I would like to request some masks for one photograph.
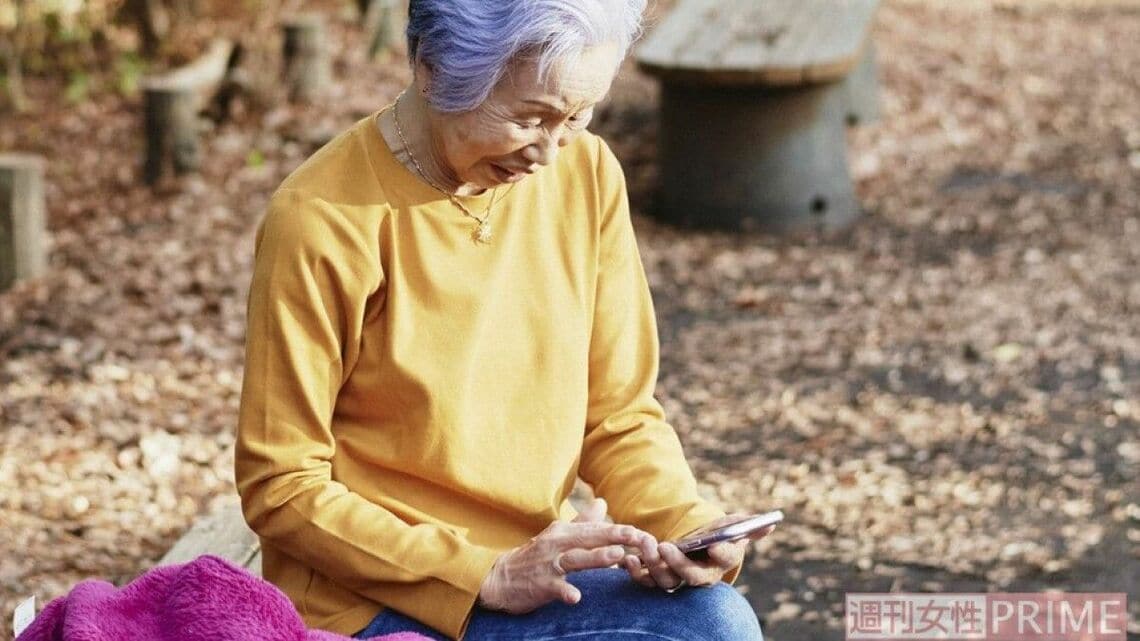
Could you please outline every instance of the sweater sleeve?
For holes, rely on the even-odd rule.
[[[655,398],[659,352],[656,323],[650,293],[631,222],[624,179],[619,162],[601,141],[598,179],[601,216],[599,260],[593,324],[589,353],[589,403],[580,474],[609,503],[613,519],[640,527],[662,540],[669,540],[724,516],[724,512],[699,496],[695,480],[673,427],[665,419],[663,409]]]
[[[276,194],[258,233],[254,272],[249,298],[246,360],[236,448],[236,480],[246,519],[257,535],[345,588],[383,605],[395,608],[455,638],[461,637],[483,579],[499,554],[495,550],[474,545],[454,531],[438,524],[406,522],[332,478],[332,460],[338,447],[331,425],[338,391],[357,359],[364,314],[382,303],[383,278],[375,233],[364,232],[359,221],[320,201],[287,190]]]

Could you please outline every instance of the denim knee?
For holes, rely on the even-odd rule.
[[[708,588],[689,589],[690,595],[694,599],[693,608],[698,619],[696,622],[709,641],[762,641],[763,637],[757,616],[746,599],[729,585],[722,583]]]

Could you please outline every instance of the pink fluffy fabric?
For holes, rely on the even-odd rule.
[[[307,629],[289,599],[273,585],[218,557],[204,556],[185,564],[164,566],[148,571],[121,589],[105,581],[87,580],[76,585],[67,596],[52,601],[16,641],[348,641],[347,637],[319,630]],[[426,637],[413,633],[396,633],[373,638],[385,641],[431,641]]]

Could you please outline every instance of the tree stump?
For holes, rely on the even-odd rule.
[[[6,34],[0,41],[0,63],[3,63],[4,83],[4,91],[7,95],[9,103],[16,112],[22,112],[27,110],[29,101],[23,87],[23,79],[22,56],[24,48],[21,30],[17,27],[15,33]]]
[[[144,171],[146,184],[155,184],[170,167],[177,175],[198,169],[200,162],[198,139],[197,102],[194,90],[188,87],[164,86],[151,85],[144,88],[145,101],[146,157]]]
[[[206,53],[191,64],[162,75],[145,78],[141,84],[144,92],[146,149],[144,164],[144,178],[147,184],[154,184],[171,168],[177,175],[196,170],[200,166],[199,133],[199,112],[222,81],[229,67],[234,48],[232,43],[220,40],[214,42]]]
[[[368,0],[363,16],[363,25],[369,41],[368,55],[370,59],[375,59],[383,52],[399,47],[403,40],[403,32],[406,25],[401,17],[406,14],[406,4],[398,0]]]
[[[0,291],[7,289],[17,281],[39,276],[46,270],[46,241],[43,175],[44,167],[43,159],[37,156],[21,154],[0,154]]]
[[[319,14],[303,14],[289,20],[283,24],[285,77],[291,101],[307,102],[315,99],[331,83],[331,61],[324,43],[324,22]]]

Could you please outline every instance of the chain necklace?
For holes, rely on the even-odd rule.
[[[430,186],[444,195],[468,217],[474,220],[478,223],[473,235],[475,242],[487,244],[491,242],[493,235],[489,220],[498,195],[498,187],[493,189],[490,202],[484,212],[483,217],[476,216],[452,193],[444,189],[431,180],[412,152],[411,148],[403,132],[398,113],[398,107],[404,94],[402,92],[397,98],[392,109],[396,132],[417,172]]]

